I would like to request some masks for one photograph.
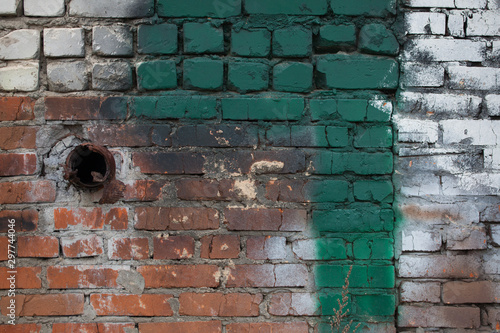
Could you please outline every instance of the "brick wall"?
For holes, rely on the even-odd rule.
[[[8,241],[9,220],[16,220],[16,329],[20,332],[268,332],[332,332],[329,321],[338,305],[349,270],[348,318],[364,332],[415,332],[454,329],[497,329],[496,260],[498,209],[496,117],[499,111],[495,36],[499,35],[497,4],[484,1],[382,0],[286,0],[184,0],[65,0],[7,0],[0,4],[0,255],[0,333],[14,330],[9,324]],[[115,159],[117,180],[124,182],[124,194],[115,204],[99,204],[103,191],[77,188],[64,178],[64,164],[71,151],[86,141],[107,147]]]

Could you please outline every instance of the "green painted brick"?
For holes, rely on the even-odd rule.
[[[204,17],[223,18],[233,16],[240,15],[242,7],[241,0],[224,0],[210,1],[188,0],[158,0],[158,15],[166,17]]]
[[[337,100],[333,99],[311,99],[309,105],[311,114],[311,118],[313,121],[326,120],[331,120],[337,118]]]
[[[334,309],[339,310],[338,300],[342,302],[342,297],[341,293],[330,292],[332,293],[318,293],[319,301],[321,308],[321,315],[326,316],[331,316],[335,314]],[[351,296],[347,294],[347,305],[344,309],[344,312],[348,310],[351,314],[353,310],[352,307],[352,303]],[[329,333],[332,333],[331,327]]]
[[[338,112],[344,120],[354,122],[360,122],[365,121],[366,116],[367,112],[367,100],[349,99],[344,100],[338,100]]]
[[[393,316],[396,308],[396,300],[394,295],[360,295],[354,297],[353,304],[355,304],[355,311],[357,315],[374,316]]]
[[[315,240],[316,246],[316,260],[338,260],[347,259],[347,252],[348,254],[347,244],[345,240],[340,238],[320,238]]]
[[[353,183],[354,196],[356,200],[364,201],[383,202],[393,202],[393,186],[391,181],[360,180]]]
[[[388,29],[384,25],[380,24],[373,23],[363,26],[360,32],[359,43],[359,47],[362,52],[375,54],[390,55],[397,55],[399,51],[399,44],[394,34]]]
[[[330,147],[344,147],[348,145],[348,141],[349,137],[348,132],[348,128],[344,127],[327,126],[326,128],[327,140]]]
[[[299,26],[275,30],[273,33],[273,55],[280,57],[306,57],[310,55],[312,51],[312,31]]]
[[[309,0],[306,2],[302,0],[275,0],[271,1],[267,0],[245,0],[245,9],[248,14],[264,14],[273,15],[277,14],[294,15],[322,15],[326,14],[328,9],[327,0]]]
[[[323,152],[313,156],[311,159],[311,164],[313,173],[318,174],[341,174],[345,172],[353,172],[362,175],[372,175],[391,174],[393,169],[393,156],[391,152],[379,153],[339,153]]]
[[[138,63],[136,67],[137,73],[138,88],[146,90],[172,89],[177,87],[177,79],[176,62],[169,60],[160,60],[156,61],[153,61]]]
[[[220,53],[224,52],[224,36],[222,28],[217,28],[208,23],[184,23],[184,52],[189,53],[194,53],[198,54],[205,53]]]
[[[327,287],[343,287],[344,283],[345,276],[343,274],[343,267],[339,265],[327,265],[323,264],[315,266],[314,273],[315,280],[316,286],[320,288]]]
[[[392,102],[383,100],[373,100],[368,102],[367,112],[367,116],[366,120],[369,122],[389,122],[392,117],[393,107]]]
[[[390,265],[379,266],[375,265],[370,265],[372,266],[368,266],[368,275],[370,282],[370,288],[395,288],[395,275],[394,266]]]
[[[333,174],[332,169],[332,164],[333,156],[331,152],[327,152],[325,151],[316,154],[311,157],[310,162],[311,168],[312,166],[311,172],[314,174]]]
[[[304,109],[304,99],[300,98],[260,98],[234,98],[222,99],[222,105],[223,119],[240,120],[287,120],[291,121],[301,119]]]
[[[291,126],[275,125],[266,131],[266,138],[271,146],[278,146],[287,147],[291,146]]]
[[[357,126],[356,133],[354,139],[354,146],[358,148],[387,148],[392,147],[393,136],[392,133],[392,127],[388,126],[372,126],[368,127],[362,126]]]
[[[215,98],[199,96],[149,96],[145,97],[134,97],[130,107],[133,116],[154,119],[176,119],[180,118],[199,119],[212,119],[216,117],[217,111],[217,102]]]
[[[396,0],[358,0],[354,1],[338,0],[330,0],[332,11],[336,14],[352,16],[357,16],[362,15],[374,17],[384,17],[390,14],[396,14]]]
[[[271,50],[271,32],[267,30],[262,29],[254,30],[242,30],[237,31],[233,30],[231,37],[231,50],[235,55],[251,57],[267,57]]]
[[[389,209],[382,209],[376,206],[368,205],[364,205],[356,208],[340,209],[334,209],[327,211],[318,210],[313,212],[313,223],[316,229],[321,232],[362,232],[360,233],[371,232],[392,231],[394,222],[393,211]]]
[[[325,126],[291,126],[291,146],[302,147],[328,147],[328,142],[326,138],[325,130]]]
[[[273,86],[275,90],[290,92],[308,92],[312,90],[313,76],[313,66],[308,63],[290,62],[286,62],[274,66],[273,73]]]
[[[349,183],[347,181],[339,180],[323,180],[319,181],[309,181],[306,186],[305,193],[306,199],[312,202],[343,202],[347,200],[348,196]]]
[[[366,260],[372,259],[373,260],[389,260],[393,258],[394,254],[394,243],[393,239],[389,238],[377,238],[373,239],[365,238],[361,238],[353,241],[353,254],[355,259]]]
[[[138,28],[138,52],[142,54],[152,54],[156,55],[171,54],[177,53],[178,47],[178,40],[177,36],[178,32],[177,26],[173,24],[159,24],[157,25],[140,25]]]
[[[214,60],[202,58],[195,58],[193,59],[188,59],[183,61],[184,77],[184,88],[189,89],[214,90],[218,90],[222,89],[224,76],[224,70],[223,61],[219,60]]]
[[[326,88],[351,89],[395,89],[398,87],[399,71],[399,66],[396,60],[391,58],[357,54],[352,55],[344,54],[337,54],[333,55],[321,55],[317,57],[317,73],[318,77],[317,82],[319,86]]]
[[[327,50],[331,49],[335,49],[343,47],[354,47],[356,44],[356,29],[355,25],[349,24],[347,25],[326,25],[321,27],[319,31],[319,37],[317,43],[318,48]]]
[[[251,62],[230,62],[228,66],[228,85],[229,89],[238,91],[239,92],[243,92],[265,90],[268,88],[269,82],[269,67],[267,64]]]

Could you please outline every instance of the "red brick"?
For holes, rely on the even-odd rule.
[[[0,236],[0,261],[4,261],[8,259],[8,252],[9,238],[6,236]]]
[[[209,200],[226,201],[243,199],[243,197],[235,188],[235,180],[224,179],[219,181],[218,180],[196,179],[185,179],[176,182],[177,193],[177,197],[182,200]]]
[[[218,333],[222,332],[222,325],[220,321],[200,321],[196,322],[174,322],[152,323],[139,323],[139,333],[155,333],[159,332],[178,333],[189,333],[193,332],[214,333]]]
[[[126,328],[131,330],[135,328],[135,323],[54,323],[52,326],[52,333],[127,333]]]
[[[308,273],[306,265],[296,264],[263,264],[261,265],[236,265],[230,269],[226,285],[228,288],[239,287],[302,287],[306,286],[308,279]]]
[[[205,157],[201,153],[179,152],[135,152],[132,156],[133,163],[135,167],[139,167],[142,173],[147,174],[204,174],[204,169]]]
[[[247,239],[247,258],[258,260],[265,260],[269,259],[274,260],[279,259],[283,259],[287,256],[286,243],[286,238],[284,237],[260,236],[262,237],[252,237]]]
[[[156,230],[160,231],[167,230],[214,230],[219,228],[219,214],[217,210],[210,208],[181,207],[177,208],[173,207],[139,207],[135,209],[135,217],[136,221],[135,228],[139,230]]]
[[[236,235],[209,235],[201,238],[201,257],[209,259],[223,259],[238,258],[240,251],[240,237]]]
[[[67,229],[72,226],[77,226],[77,229],[90,230],[102,230],[105,225],[109,225],[112,230],[126,230],[128,225],[128,213],[126,208],[111,208],[108,212],[104,214],[101,208],[93,208],[89,209],[83,208],[76,208],[72,209],[64,208],[58,208],[54,210],[54,217],[55,229],[59,230],[63,229]]]
[[[184,259],[191,258],[194,254],[194,239],[189,236],[165,236],[161,234],[154,238],[154,248],[153,259]]]
[[[0,176],[10,176],[27,175],[31,175],[35,173],[37,168],[37,159],[36,154],[31,153],[21,154],[13,154],[0,154]]]
[[[38,333],[42,330],[40,329],[42,328],[40,324],[19,324],[17,323],[14,325],[9,324],[5,325],[0,325],[0,333]]]
[[[478,328],[480,325],[480,308],[476,307],[462,307],[440,306],[435,305],[422,307],[418,306],[401,305],[398,309],[398,327],[431,327],[435,328],[439,327],[456,328]]]
[[[137,271],[144,277],[146,288],[203,288],[201,287],[215,288],[219,286],[220,274],[219,267],[212,265],[159,265],[157,266],[141,266],[137,267]]]
[[[295,322],[291,323],[231,323],[226,326],[226,333],[259,333],[263,332],[282,333],[309,333],[309,327],[307,322]]]
[[[41,267],[15,267],[15,279],[16,289],[36,289],[41,288],[41,281],[40,277],[41,271]],[[9,289],[10,285],[9,280],[2,277],[8,277],[13,274],[7,272],[12,270],[6,267],[0,267],[0,275],[3,279],[0,279],[0,289]]]
[[[114,260],[141,260],[149,258],[149,243],[147,238],[142,238],[134,237],[132,238],[113,238],[108,241],[108,255],[109,259]]]
[[[162,192],[163,188],[167,183],[153,180],[137,180],[131,184],[127,184],[126,189],[124,195],[124,201],[155,201],[160,199]]]
[[[51,266],[47,268],[47,279],[49,283],[49,288],[54,289],[95,288],[105,288],[103,287],[115,288],[119,287],[116,281],[121,270],[119,266],[103,266],[82,265],[78,266]]]
[[[224,168],[231,173],[239,173],[246,174],[250,173],[263,174],[292,174],[300,172],[305,169],[305,156],[304,152],[296,150],[282,150],[278,151],[250,151],[252,152],[243,151],[231,152],[223,154],[222,160],[224,164]]]
[[[55,294],[33,295],[23,295],[17,294],[15,298],[16,306],[16,316],[67,316],[83,314],[84,304],[84,294],[77,294],[67,293],[65,294]],[[7,314],[7,305],[10,301],[11,298],[7,297],[2,297],[0,304],[3,314]]]
[[[234,293],[230,294],[212,293],[206,293],[202,294],[196,293],[182,293],[179,297],[179,301],[180,305],[179,312],[180,315],[196,316],[210,316],[233,317],[254,317],[259,316],[259,306],[263,299],[262,294],[240,294]]]
[[[56,194],[55,184],[50,181],[34,181],[32,182],[22,182],[4,183],[0,183],[0,204],[36,203],[49,202],[54,202]]]
[[[119,316],[143,316],[147,317],[154,316],[172,316],[173,314],[172,310],[168,301],[173,295],[151,294],[134,295],[98,294],[90,294],[90,302],[95,311],[98,316],[106,316],[110,315]]]
[[[34,109],[36,100],[32,98],[28,97],[0,97],[0,121],[11,121],[28,120],[32,120],[35,118],[34,113]]]
[[[307,202],[305,188],[307,181],[303,180],[289,179],[283,180],[273,180],[269,181],[266,185],[266,198],[273,201],[294,202]]]
[[[241,209],[237,208],[229,208],[224,210],[225,218],[225,222],[229,230],[238,230],[279,231],[301,231],[305,230],[307,218],[307,213],[305,210],[265,208],[245,208]]]
[[[37,210],[28,209],[24,210],[18,210],[20,211],[8,210],[0,211],[0,232],[5,233],[10,229],[9,224],[9,220],[14,219],[15,221],[14,229],[18,232],[33,231],[37,229],[39,214]]]
[[[50,120],[78,120],[125,119],[126,115],[126,99],[121,97],[58,97],[52,96],[45,98],[45,119]]]
[[[0,149],[9,150],[21,148],[30,149],[36,148],[36,134],[38,129],[36,127],[20,126],[13,127],[2,127],[0,133]]]
[[[63,255],[68,258],[73,258],[90,257],[97,256],[103,253],[103,242],[102,238],[95,235],[84,235],[86,236],[62,237],[61,240],[61,244]]]
[[[59,256],[59,241],[56,237],[50,236],[20,236],[17,240],[18,257],[30,257],[51,258]]]
[[[444,283],[443,288],[443,302],[446,304],[455,304],[478,303],[500,303],[499,284],[489,281],[477,281],[469,282],[454,281],[450,282]]]
[[[89,140],[96,144],[114,147],[144,147],[156,145],[165,146],[171,146],[171,141],[170,137],[171,127],[167,125],[157,125],[153,126],[149,125],[130,124],[114,125],[107,125],[90,126],[87,129]]]

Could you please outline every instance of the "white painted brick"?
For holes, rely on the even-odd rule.
[[[444,35],[446,30],[446,14],[441,13],[421,12],[411,12],[405,14],[406,32],[409,34],[423,34]]]
[[[81,61],[76,62],[63,62],[49,63],[47,66],[47,76],[50,90],[53,91],[64,92],[88,90],[88,71],[85,62]]]
[[[500,68],[453,66],[448,66],[447,71],[449,78],[449,84],[450,88],[459,89],[488,90],[497,89],[500,85]]]
[[[484,152],[484,167],[485,169],[489,169],[500,170],[500,148],[495,148],[491,149],[485,149]]]
[[[492,116],[500,116],[500,95],[496,95],[490,94],[485,97],[484,102],[485,100],[485,105],[489,115]]]
[[[471,276],[477,276],[481,270],[480,268],[482,263],[479,257],[474,255],[457,255],[459,256],[433,254],[424,256],[420,255],[401,255],[399,263],[399,277],[406,277],[437,278],[470,278]]]
[[[463,40],[444,38],[420,38],[409,41],[403,54],[405,60],[410,61],[466,61],[479,62],[483,61],[486,48],[486,43],[481,41]]]
[[[455,4],[454,5],[454,0],[404,0],[404,4],[407,6],[412,7],[430,7],[449,8],[454,8]]]
[[[412,231],[403,231],[402,238],[402,251],[406,252],[410,251],[427,252],[435,252],[440,250],[442,242],[441,235],[437,232],[416,230]]]
[[[40,49],[40,32],[37,30],[25,29],[21,29],[9,33],[0,39],[0,60],[7,60],[34,59],[38,57]]]
[[[398,130],[398,138],[400,142],[422,142],[433,143],[437,142],[438,138],[438,123],[436,122],[426,120],[406,119],[398,119],[396,123]]]
[[[402,82],[403,87],[439,87],[444,85],[444,68],[439,64],[434,64],[428,65],[417,63],[405,63],[401,66],[403,67]]]
[[[423,226],[419,228],[429,230],[430,226],[435,225],[435,228],[439,228],[445,225],[450,225],[450,224],[463,227],[470,227],[471,225],[479,223],[479,211],[476,205],[462,202],[455,204],[446,204],[412,203],[409,201],[399,206],[402,218],[406,225],[415,227],[418,226]]]
[[[484,271],[487,274],[496,274],[494,275],[500,274],[500,252],[499,254],[497,250],[494,250],[497,252],[493,253],[488,253],[483,256],[483,261],[484,261],[483,265]]]
[[[450,34],[451,35],[455,37],[465,37],[465,13],[462,11],[451,11],[448,17],[448,30]]]
[[[400,93],[398,108],[399,107],[400,112],[406,112],[417,113],[425,116],[447,114],[445,115],[468,116],[474,116],[479,113],[482,100],[481,98],[475,96],[462,94],[435,94],[429,93],[425,94],[409,92]]]
[[[490,227],[492,240],[493,242],[496,246],[500,246],[500,225],[494,224],[493,223]]]
[[[461,143],[469,145],[496,145],[499,143],[498,134],[500,134],[500,121],[482,120],[455,120],[444,120],[440,122],[443,129],[443,144],[454,144]]]
[[[486,173],[479,173],[477,174],[468,174],[452,176],[442,176],[442,190],[444,195],[454,196],[473,195],[500,195],[500,174]]]
[[[465,9],[474,9],[472,8],[482,9],[486,8],[487,4],[487,0],[455,0],[455,6],[456,8]]]
[[[3,0],[1,1],[0,2],[0,16],[14,16],[17,14],[17,10],[19,6],[20,1],[18,0]]]
[[[490,11],[481,11],[470,14],[467,23],[467,30],[466,32],[467,36],[500,36],[500,10],[492,10]]]
[[[34,16],[47,17],[60,16],[64,15],[65,11],[65,5],[64,0],[42,0],[44,1],[36,0],[24,0],[24,14],[27,16]]]
[[[455,228],[447,231],[447,242],[446,247],[447,249],[456,251],[463,250],[482,250],[487,248],[487,238],[486,231],[484,227],[474,226],[469,227],[471,228]]]
[[[71,16],[94,17],[132,18],[152,16],[154,13],[154,0],[105,0],[107,1],[99,0],[70,0],[69,11]]]
[[[38,89],[39,83],[39,63],[27,63],[25,64],[16,64],[0,68],[0,90],[13,91],[33,91]]]
[[[500,9],[500,0],[488,0],[488,9]]]
[[[429,174],[413,174],[411,175],[402,175],[399,182],[400,186],[400,195],[407,197],[423,197],[431,195],[440,195],[440,178],[437,176]]]
[[[441,286],[440,282],[403,282],[401,285],[401,294],[400,294],[402,302],[417,302],[438,303],[440,302]]]
[[[44,29],[44,52],[47,57],[84,57],[85,53],[84,30],[79,28],[68,29],[60,28],[55,28],[51,29]]]

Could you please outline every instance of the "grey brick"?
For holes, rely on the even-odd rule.
[[[47,66],[47,73],[49,86],[49,90],[61,92],[79,91],[88,89],[88,71],[85,62],[81,61],[76,62],[69,62],[49,63]]]
[[[484,195],[500,195],[500,187],[497,185],[500,184],[500,174],[486,173],[478,173],[474,174],[468,174],[452,176],[442,176],[442,190],[444,195],[453,196]]]
[[[94,89],[99,90],[112,90],[121,91],[126,90],[131,88],[133,84],[132,71],[130,64],[126,62],[115,62],[113,63],[107,63],[95,64],[93,68],[92,83]]]
[[[453,8],[455,7],[454,0],[404,0],[403,2],[406,6],[413,7],[429,7],[448,8]]]
[[[487,242],[488,237],[487,237],[485,228],[482,226],[473,225],[475,226],[461,228],[452,228],[447,230],[447,239],[446,248],[450,250],[460,251],[469,250],[482,250],[486,249],[488,245]]]
[[[440,303],[441,285],[439,282],[403,282],[401,285],[401,294],[400,294],[402,302],[417,302],[436,303]]]
[[[398,312],[398,325],[401,327],[444,327],[467,328],[479,328],[480,324],[480,309],[477,307],[463,307],[441,306],[424,306],[426,307],[404,305],[399,307]]]
[[[398,142],[424,142],[433,143],[437,142],[438,136],[438,123],[430,120],[404,119],[399,119],[395,122],[398,130]]]
[[[20,0],[4,0],[0,2],[0,16],[15,16],[17,13],[18,7],[19,9]]]
[[[454,119],[450,120],[444,120],[440,122],[443,130],[443,144],[455,144],[478,145],[496,145],[500,143],[498,136],[500,132],[500,121],[482,120],[463,120]]]
[[[469,278],[472,276],[477,276],[481,270],[481,261],[479,257],[474,255],[460,255],[456,256],[437,254],[431,255],[403,255],[400,257],[399,270],[399,276],[403,278]]]
[[[500,84],[498,82],[500,79],[500,69],[488,67],[476,67],[454,66],[448,66],[447,71],[449,78],[449,87],[453,89],[462,89],[485,90],[495,90],[500,88]]]
[[[397,169],[405,174],[418,173],[427,173],[438,174],[447,173],[460,174],[466,172],[477,172],[483,168],[483,156],[478,153],[469,153],[442,155],[422,156],[399,157],[396,162],[401,166]]]
[[[471,8],[483,9],[486,8],[487,4],[487,0],[455,0],[455,4],[456,8],[466,9]]]
[[[500,95],[495,95],[491,94],[486,96],[484,100],[485,102],[486,108],[490,116],[500,116]]]
[[[99,0],[71,0],[69,6],[69,12],[71,16],[94,17],[130,18],[135,18],[152,16],[154,13],[154,0],[105,0],[107,1]]]
[[[39,56],[40,46],[40,33],[38,30],[26,29],[20,29],[9,33],[0,39],[0,60],[10,60],[33,59],[37,58]]]
[[[466,36],[500,36],[500,22],[499,18],[500,12],[499,10],[490,10],[488,11],[479,11],[474,13],[469,16],[467,20]]]
[[[448,16],[448,30],[451,35],[455,37],[465,37],[465,29],[466,15],[467,14],[462,11],[451,11],[449,15]]]
[[[431,116],[446,116],[447,118],[452,115],[455,116],[468,116],[472,117],[479,114],[482,100],[481,98],[471,95],[463,94],[445,94],[427,93],[425,94],[409,92],[402,92],[399,97],[399,111],[423,116],[428,119]]]
[[[411,174],[402,176],[396,175],[394,176],[394,180],[400,190],[400,195],[407,197],[419,197],[433,195],[440,195],[440,178],[437,176],[429,174]]]
[[[423,252],[435,252],[441,250],[442,240],[441,235],[435,231],[419,230],[415,230],[409,231],[405,230],[402,234],[402,252],[412,252],[416,251]]]
[[[133,35],[129,27],[125,26],[99,26],[93,28],[93,38],[92,47],[95,54],[106,56],[133,56]]]
[[[44,52],[47,57],[84,57],[85,53],[84,30],[79,28],[70,29],[60,28],[55,28],[51,29],[44,29]]]
[[[0,90],[13,91],[19,90],[20,91],[33,91],[38,89],[39,85],[39,63],[25,63],[23,64],[18,64],[12,65],[5,67],[0,68]]]
[[[443,67],[439,64],[434,64],[430,65],[417,63],[404,63],[402,66],[402,78],[401,83],[403,87],[440,87],[444,85],[444,78],[445,72]]]
[[[65,11],[65,4],[64,0],[46,0],[42,1],[38,0],[24,0],[24,14],[27,16],[32,16],[49,17],[60,16],[64,15]]]

